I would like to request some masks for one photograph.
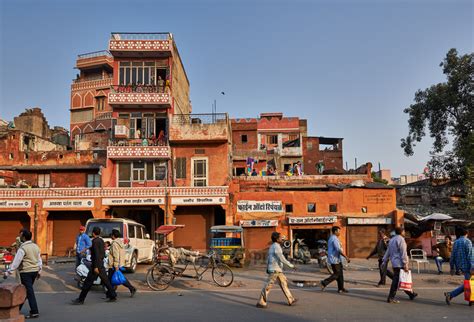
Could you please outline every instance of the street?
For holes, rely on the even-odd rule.
[[[299,300],[295,306],[287,307],[283,294],[279,288],[275,287],[270,294],[268,309],[259,309],[255,307],[265,277],[263,265],[256,265],[243,269],[234,269],[234,283],[228,288],[220,288],[213,284],[209,274],[201,281],[177,278],[169,289],[163,292],[150,291],[143,281],[147,265],[140,265],[137,273],[127,275],[130,280],[139,290],[134,298],[130,298],[126,288],[119,287],[119,299],[117,303],[104,303],[103,294],[98,287],[90,292],[83,306],[73,306],[68,303],[79,295],[79,290],[75,287],[71,270],[73,263],[51,264],[36,285],[40,314],[38,321],[81,321],[93,319],[112,321],[149,321],[162,320],[185,321],[197,320],[230,321],[259,321],[263,320],[282,321],[290,320],[295,321],[389,321],[414,320],[423,321],[474,321],[472,310],[461,296],[453,300],[452,306],[447,306],[444,301],[443,292],[454,288],[462,282],[462,277],[446,274],[439,276],[432,271],[420,274],[414,273],[415,290],[420,296],[411,302],[403,292],[398,293],[401,304],[389,304],[385,302],[387,296],[389,285],[380,288],[374,287],[378,280],[377,261],[353,260],[345,272],[346,286],[350,293],[342,295],[336,293],[335,284],[331,284],[324,293],[317,287],[297,287],[293,281],[305,281],[316,282],[328,275],[312,265],[300,265],[297,272],[287,272],[292,291]],[[23,314],[29,313],[27,303],[23,309]]]

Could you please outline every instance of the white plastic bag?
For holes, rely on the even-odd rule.
[[[400,273],[399,285],[398,289],[401,290],[412,292],[413,290],[413,286],[412,279],[411,270],[408,270],[408,272],[404,272],[406,271],[402,269],[401,268]]]

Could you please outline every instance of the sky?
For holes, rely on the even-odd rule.
[[[353,169],[356,157],[358,165],[371,161],[375,168],[392,169],[392,176],[422,172],[428,160],[431,141],[429,137],[415,147],[415,156],[405,157],[399,141],[408,134],[407,117],[402,111],[412,103],[416,91],[446,80],[439,65],[450,48],[455,48],[462,54],[473,52],[473,1],[456,0],[344,1],[274,0],[234,1],[230,0],[116,1],[50,1],[0,0],[0,118],[10,120],[27,108],[38,106],[42,108],[51,126],[58,125],[69,128],[70,85],[77,72],[74,68],[77,54],[106,49],[111,32],[172,32],[191,84],[191,99],[194,113],[210,113],[215,98],[218,112],[226,112],[233,118],[256,117],[263,112],[282,112],[287,115],[308,119],[308,135],[343,138],[344,160]]]

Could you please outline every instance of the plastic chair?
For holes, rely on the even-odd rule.
[[[417,270],[419,274],[420,272],[420,264],[424,264],[424,268],[426,271],[426,264],[428,264],[428,270],[430,267],[430,263],[428,259],[427,260],[427,255],[425,251],[421,249],[411,249],[410,252],[410,261],[412,265],[412,269],[415,262],[417,265]]]

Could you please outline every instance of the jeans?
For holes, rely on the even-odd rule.
[[[388,269],[387,265],[383,265],[383,259],[378,259],[378,268],[379,266],[380,279],[379,284],[384,285],[386,284],[386,278],[387,276],[391,279],[393,280],[393,273],[389,270]]]
[[[84,284],[81,292],[78,299],[83,302],[85,299],[94,282],[97,278],[99,276],[101,280],[101,281],[105,286],[107,289],[107,297],[112,299],[117,297],[117,295],[111,284],[105,271],[105,267],[99,267],[98,270],[99,270],[99,274],[94,273],[94,268],[91,268],[84,282]]]
[[[434,259],[435,262],[438,270],[438,272],[442,272],[442,264],[446,262],[449,262],[449,259],[445,259],[440,256],[436,256]]]
[[[128,279],[124,278],[127,280],[122,285],[129,289],[131,293],[134,289],[135,289],[128,280]],[[108,273],[109,282],[112,283],[112,277],[115,271],[115,269],[113,268],[109,268]]]
[[[394,272],[391,285],[389,294],[388,299],[390,300],[395,298],[399,285],[400,274],[401,268],[395,268],[394,266],[393,270]],[[406,294],[410,296],[410,297],[414,295],[414,292],[404,291]]]
[[[463,293],[464,291],[464,284],[463,284],[457,288],[449,293],[451,298],[453,298]],[[465,275],[464,276],[465,280],[469,280],[471,277],[470,271],[463,274]]]
[[[333,270],[333,274],[329,277],[326,279],[322,281],[322,285],[325,287],[335,280],[337,280],[338,290],[342,290],[344,289],[344,285],[343,268],[342,263],[338,263],[340,264],[331,264],[331,266]]]
[[[24,285],[26,289],[28,302],[30,307],[30,314],[37,314],[39,313],[37,304],[33,287],[33,285],[38,275],[38,272],[27,272],[23,273],[20,273],[21,284],[23,284]],[[20,305],[20,311],[23,305],[23,304]]]
[[[281,272],[275,272],[268,275],[268,279],[263,288],[259,299],[258,304],[265,306],[267,305],[268,295],[274,283],[278,282],[286,298],[287,298],[288,304],[292,304],[295,299],[292,295],[288,287],[286,276]]]
[[[86,257],[85,256],[79,253],[77,253],[76,256],[76,269],[81,263],[82,258]]]

